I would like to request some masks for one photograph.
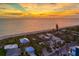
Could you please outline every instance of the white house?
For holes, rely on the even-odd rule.
[[[4,49],[11,49],[18,48],[18,45],[16,44],[8,44],[10,45],[6,45],[5,44]]]

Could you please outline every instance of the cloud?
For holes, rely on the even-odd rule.
[[[79,13],[78,9],[79,11],[79,4],[77,3],[25,3],[19,4],[21,3],[17,4],[19,3],[3,3],[5,4],[0,4],[0,12],[1,10],[0,17],[3,12],[4,15],[8,14],[9,15],[18,15],[19,17],[19,15],[23,14],[25,17],[27,13],[27,16],[33,15],[35,16],[42,15],[40,16],[44,15],[48,16],[49,15],[56,15],[57,16],[64,15],[62,16],[69,15],[67,16]],[[20,14],[20,13],[21,13],[22,14]]]
[[[24,12],[26,11],[20,4],[14,3],[10,3],[7,5],[9,5],[14,8],[18,10],[20,10]]]
[[[61,8],[55,9],[56,11],[60,11],[61,12],[67,10],[72,10],[79,9],[79,4],[78,3],[74,3],[72,4],[71,2],[71,5],[68,5]]]

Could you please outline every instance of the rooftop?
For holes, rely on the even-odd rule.
[[[35,50],[33,47],[29,46],[30,47],[26,47],[25,50],[25,51],[29,53],[33,53]]]
[[[16,44],[8,44],[10,45],[6,45],[5,44],[4,49],[9,49],[18,48],[18,45]]]
[[[31,41],[27,38],[22,38],[21,40],[20,38],[20,43],[24,43],[23,44],[30,42]]]

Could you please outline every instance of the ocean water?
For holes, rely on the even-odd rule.
[[[50,19],[43,18],[39,19],[19,19],[21,20],[17,19],[19,20],[15,19],[0,19],[0,36],[13,34],[27,32],[29,32],[43,30],[51,29],[55,28],[55,25],[58,24],[60,28],[69,26],[78,25],[79,25],[79,19],[77,18],[61,19]]]

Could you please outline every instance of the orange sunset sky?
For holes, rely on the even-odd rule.
[[[4,3],[6,4],[2,3],[0,5],[0,17],[7,17],[5,16],[10,17],[31,17],[29,16],[34,17],[44,17],[57,16],[59,17],[66,16],[78,15],[79,11],[79,4],[77,3]]]

